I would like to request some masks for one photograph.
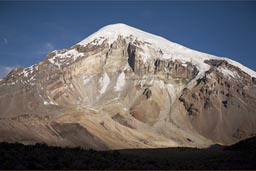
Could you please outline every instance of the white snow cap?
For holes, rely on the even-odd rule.
[[[102,28],[77,44],[84,45],[84,46],[90,43],[94,44],[96,43],[92,41],[99,40],[95,42],[103,43],[102,39],[107,39],[110,46],[113,42],[117,39],[119,35],[126,37],[132,36],[133,40],[137,39],[141,41],[150,43],[150,46],[157,50],[161,50],[164,54],[159,58],[168,59],[172,58],[173,60],[177,59],[181,60],[185,62],[192,62],[192,64],[196,65],[199,71],[198,77],[202,76],[204,72],[208,70],[210,67],[208,64],[204,63],[204,60],[214,59],[221,60],[225,60],[231,64],[238,67],[253,77],[256,77],[256,72],[244,66],[239,63],[227,58],[219,57],[194,50],[188,48],[178,44],[170,41],[159,36],[154,35],[135,28],[121,23],[117,23],[119,24],[114,24],[106,26]]]

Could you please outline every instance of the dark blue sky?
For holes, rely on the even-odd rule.
[[[17,66],[29,66],[43,59],[48,52],[54,49],[61,49],[69,47],[85,38],[105,25],[116,23],[124,23],[143,30],[163,37],[169,40],[183,45],[193,49],[219,56],[228,57],[239,62],[256,71],[256,2],[249,1],[247,2],[209,2],[195,1],[191,2],[187,1],[180,2],[170,1],[142,1],[138,2],[134,1],[121,2],[115,1],[96,1],[98,2],[82,1],[70,2],[66,1],[58,2],[35,2],[31,1],[25,2],[9,2],[0,1],[0,77],[11,68]]]

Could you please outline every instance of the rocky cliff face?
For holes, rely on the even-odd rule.
[[[179,99],[183,104],[187,111],[193,125],[204,136],[226,144],[232,143],[237,140],[252,136],[255,136],[254,130],[255,112],[255,99],[256,95],[255,84],[250,76],[236,67],[223,60],[206,60],[205,63],[211,64],[211,69],[207,72],[203,78],[197,80],[197,85],[191,89],[184,89],[182,94]],[[232,75],[226,75],[228,71]]]
[[[123,24],[117,24],[104,27],[81,42],[68,49],[56,50],[48,54],[44,61],[27,68],[16,68],[5,77],[0,83],[0,141],[29,143],[44,142],[50,145],[71,146],[80,146],[85,148],[106,149],[137,148],[170,147],[175,146],[206,147],[215,143],[226,144],[231,144],[248,137],[255,135],[256,131],[255,125],[256,121],[255,109],[256,105],[256,73],[240,64],[226,58],[221,58],[195,51],[168,41],[160,37],[144,32]]]

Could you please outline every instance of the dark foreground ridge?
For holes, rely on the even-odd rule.
[[[249,139],[229,147],[214,146],[208,149],[180,148],[154,149],[140,149],[111,151],[104,151],[86,150],[78,148],[70,148],[50,147],[44,144],[29,145],[0,143],[0,169],[150,169],[154,170],[158,169],[256,169],[256,143],[256,138],[251,138]]]

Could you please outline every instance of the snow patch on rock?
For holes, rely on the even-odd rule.
[[[220,70],[221,74],[222,72],[224,76],[228,78],[232,77],[235,78],[239,78],[239,76],[237,72],[236,71],[232,71],[226,68],[220,67],[218,69],[219,72]]]
[[[29,75],[32,75],[36,69],[37,70],[38,70],[38,66],[37,65],[33,65],[31,66],[23,69],[23,70],[20,75],[24,76],[25,77],[29,77]]]
[[[142,46],[143,52],[139,52],[140,57],[141,56],[143,63],[146,63],[147,61],[152,55],[150,51],[150,50],[147,45],[143,45],[145,46]]]
[[[105,38],[103,37],[98,37],[100,38],[95,39],[90,43],[93,45],[97,45],[97,46],[102,44],[104,42]]]
[[[58,66],[59,69],[61,65],[67,61],[65,60],[70,60],[70,59],[74,61],[75,61],[79,58],[83,56],[84,54],[79,52],[75,49],[70,49],[72,50],[69,50],[63,53],[59,53],[59,54],[56,52],[54,53],[57,53],[55,56],[47,60],[51,63],[57,66]]]
[[[235,61],[228,58],[222,58],[225,60],[230,64],[239,68],[248,74],[252,77],[255,77],[256,79],[256,72],[241,64]]]
[[[101,77],[99,81],[100,83],[100,94],[103,94],[106,90],[110,82],[110,78],[108,76],[106,72],[105,71],[102,77]]]
[[[47,102],[49,101],[44,101],[44,105],[57,105],[53,102],[51,101]]]
[[[115,90],[116,91],[121,91],[125,84],[126,80],[125,79],[126,77],[124,72],[123,72],[118,76],[117,80],[115,88],[114,86]]]

